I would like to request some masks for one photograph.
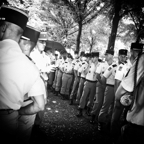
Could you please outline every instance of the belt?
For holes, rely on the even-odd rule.
[[[105,85],[107,86],[114,87],[114,85],[108,84]]]
[[[25,102],[33,99],[29,98],[25,100],[23,101]]]
[[[62,70],[58,69],[61,73],[63,73]]]
[[[16,110],[10,109],[0,109],[0,114],[10,114]]]
[[[85,78],[83,77],[79,77],[81,78],[85,80]]]
[[[64,72],[66,73],[64,74],[73,75],[72,73],[68,73]]]
[[[96,83],[98,81],[96,80],[97,81],[92,81],[87,79],[85,80],[89,82]]]
[[[128,122],[128,126],[133,126],[131,127],[135,128],[139,130],[143,130],[144,132],[144,126],[135,124],[130,122]]]

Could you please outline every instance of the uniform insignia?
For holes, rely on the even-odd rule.
[[[118,65],[114,64],[111,66],[115,67]]]
[[[121,71],[122,69],[121,65],[118,70]]]
[[[113,68],[109,67],[108,70],[109,71]]]

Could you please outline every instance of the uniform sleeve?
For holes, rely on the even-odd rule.
[[[131,68],[130,69],[130,70],[127,76],[123,79],[121,84],[124,89],[130,92],[132,92],[134,87],[134,75],[136,62],[134,62]],[[144,71],[144,54],[140,57],[137,70],[137,82],[139,79],[142,75]]]
[[[82,68],[83,68],[82,71],[85,71],[88,67],[88,63],[85,63]]]
[[[112,73],[112,68],[113,70],[112,66],[109,66],[105,72],[104,72],[103,76],[106,78],[108,78]]]
[[[74,66],[74,70],[78,70],[79,66],[79,62]]]
[[[115,79],[116,79],[120,81],[123,79],[124,75],[124,66],[120,65],[119,65],[116,70]]]
[[[102,65],[103,64],[99,64],[97,68],[96,69],[96,73],[100,74],[101,73]]]
[[[46,96],[45,87],[43,82],[41,78],[39,76],[37,79],[28,93],[28,97],[35,96],[44,95],[44,98]]]

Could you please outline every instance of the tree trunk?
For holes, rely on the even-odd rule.
[[[115,0],[115,12],[112,23],[111,33],[109,37],[109,40],[107,49],[108,49],[114,50],[116,35],[117,35],[117,31],[120,18],[119,11],[120,13],[121,7],[121,3],[119,1]]]
[[[79,29],[77,37],[76,50],[77,51],[79,52],[80,50],[80,42],[82,30],[82,21],[80,21],[79,24]]]

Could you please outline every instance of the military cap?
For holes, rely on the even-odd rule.
[[[78,54],[78,51],[75,51],[74,54]]]
[[[83,50],[80,54],[80,56],[83,56],[85,53]]]
[[[73,59],[72,55],[71,55],[69,52],[67,57]]]
[[[92,52],[92,57],[99,57],[99,52]]]
[[[114,51],[112,50],[106,50],[105,54],[109,54],[114,55]]]
[[[47,32],[41,32],[38,40],[47,40]]]
[[[32,27],[28,25],[27,25],[23,33],[22,38],[28,40],[33,41],[31,42],[37,43],[38,38],[39,38],[40,33],[41,32]]]
[[[91,57],[93,55],[91,53],[87,53],[87,57]]]
[[[143,44],[137,43],[132,43],[131,45],[131,49],[134,50],[143,50]]]
[[[0,9],[0,21],[6,21],[17,25],[23,29],[24,30],[26,26],[28,19],[28,15],[26,13],[19,9],[14,7],[8,6],[3,5]]]
[[[64,50],[60,51],[60,54],[66,54],[68,53]]]
[[[88,53],[86,53],[85,52],[84,57],[88,57]]]
[[[101,58],[100,59],[99,57],[98,62],[103,62]]]
[[[120,49],[119,51],[119,55],[126,55],[127,57],[127,52],[129,52],[125,49]]]

